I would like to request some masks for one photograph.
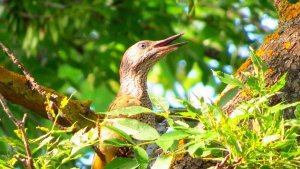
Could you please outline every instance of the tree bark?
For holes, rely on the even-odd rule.
[[[269,86],[277,82],[283,74],[284,75],[287,71],[286,83],[285,87],[281,91],[281,93],[276,95],[271,98],[271,105],[284,101],[288,103],[295,102],[300,100],[300,39],[299,41],[300,33],[300,2],[293,4],[289,3],[288,0],[275,0],[274,4],[280,17],[278,24],[278,29],[272,34],[267,36],[259,49],[255,52],[257,56],[261,58],[268,66],[266,81]],[[194,168],[207,168],[210,166],[214,166],[215,164],[208,161],[203,162],[201,159],[193,159],[187,153],[183,158],[175,159],[173,169]],[[222,108],[223,112],[229,114],[243,101],[251,100],[252,96],[246,94],[240,89]],[[234,76],[241,80],[245,80],[244,72],[254,73],[252,62],[251,63],[250,57],[237,71]],[[294,108],[285,109],[285,114],[286,118],[294,118]],[[229,93],[233,86],[227,86],[221,94],[220,97],[225,96],[228,91]]]
[[[300,2],[295,4],[291,4],[286,0],[275,0],[275,6],[277,10],[280,17],[279,19],[278,28],[275,32],[265,38],[264,42],[260,48],[256,51],[256,55],[258,56],[267,64],[268,68],[266,80],[268,86],[270,86],[277,82],[283,74],[284,75],[287,71],[286,83],[285,87],[282,89],[280,94],[278,94],[271,98],[271,105],[284,101],[288,103],[295,102],[300,100],[300,43],[299,39],[300,35]],[[246,101],[252,98],[246,94],[240,89],[237,94],[228,102],[223,107],[224,112],[230,114],[242,101]],[[238,69],[234,76],[243,81],[245,78],[242,72],[253,72],[253,66],[249,57],[249,59]],[[293,109],[287,109],[285,112],[285,116],[288,118],[294,118]],[[227,92],[225,89],[223,95]]]
[[[20,105],[30,110],[34,113],[38,114],[45,118],[49,118],[46,109],[46,97],[39,94],[36,90],[32,90],[28,81],[25,76],[17,74],[8,70],[1,66],[0,67],[0,92],[6,99],[12,103]],[[88,106],[84,102],[80,102],[73,99],[70,99],[67,105],[62,110],[63,114],[59,116],[57,124],[63,127],[69,127],[76,122],[75,126],[75,130],[77,130],[86,127],[95,127],[95,123],[91,121],[97,121],[97,116],[94,111],[90,110]],[[61,94],[51,89],[41,86],[46,93],[50,93],[59,96],[54,100],[58,106],[64,97],[68,97]]]

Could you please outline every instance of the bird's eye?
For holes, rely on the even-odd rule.
[[[138,47],[144,49],[149,45],[147,43],[143,42],[141,44],[140,42],[138,46],[140,46]]]

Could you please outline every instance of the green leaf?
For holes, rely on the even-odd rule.
[[[121,139],[115,138],[111,138],[113,139],[104,140],[104,144],[113,146],[117,147],[132,146],[132,144],[130,144],[125,141]]]
[[[152,167],[150,168],[153,169],[168,169],[170,167],[173,157],[172,155],[161,155],[163,156],[159,156],[156,160]]]
[[[6,143],[7,144],[14,148],[23,147],[24,145],[24,143],[18,139],[15,139],[11,137],[5,136],[7,137],[0,137],[0,142]]]
[[[188,151],[191,156],[194,157],[198,157],[202,155],[203,153],[203,148],[205,148],[205,144],[203,142],[199,142],[199,143],[194,144],[188,147]]]
[[[259,84],[259,79],[257,79],[257,78],[253,76],[249,76],[246,81],[246,83],[250,88],[253,92],[260,92],[261,90],[261,88]]]
[[[104,169],[134,169],[138,167],[139,166],[138,162],[134,159],[130,158],[116,158],[113,160],[104,167]]]
[[[300,105],[299,103],[296,107],[294,114],[295,114],[296,118],[300,119]]]
[[[242,82],[234,77],[234,76],[223,73],[219,71],[212,71],[214,75],[218,77],[222,82],[227,84],[230,85],[236,86],[242,88],[240,89],[245,89],[245,87]]]
[[[56,138],[50,135],[48,136],[42,140],[39,144],[39,146],[32,151],[34,153],[40,149],[44,146],[46,146],[52,142],[54,142],[52,141]]]
[[[263,165],[259,168],[262,169],[270,169],[272,168],[268,165]]]
[[[105,114],[115,116],[121,115],[125,115],[130,116],[143,113],[154,113],[154,111],[150,109],[140,106],[128,106],[130,107],[126,107],[122,108],[107,112],[98,112],[98,114]]]
[[[290,136],[294,134],[295,135],[297,135],[298,130],[299,132],[299,127],[292,126],[291,128],[290,126],[290,128],[286,130],[285,135],[286,139],[287,138]]]
[[[83,143],[87,140],[95,142],[99,141],[98,140],[98,133],[97,129],[93,128],[88,131],[86,130],[88,129],[84,128],[80,130],[75,133],[70,140],[71,141],[76,144],[79,145]]]
[[[138,146],[135,146],[134,148],[134,152],[135,158],[139,164],[140,168],[142,169],[146,169],[148,165],[149,159],[147,152],[142,148]]]
[[[57,43],[59,38],[59,34],[58,29],[55,23],[53,22],[49,22],[52,24],[49,24],[49,31],[53,42],[56,43]]]
[[[300,127],[300,120],[298,119],[289,119],[291,120],[286,120],[285,126],[295,126]]]
[[[197,109],[190,103],[186,100],[179,100],[184,106],[187,110],[193,113],[195,113],[201,115],[202,115],[202,114],[201,110]]]
[[[158,138],[159,137],[159,133],[154,128],[147,124],[134,119],[126,118],[117,118],[113,119],[109,119],[108,121],[111,121],[114,127],[118,128],[118,129],[123,131],[129,135],[131,135],[134,139],[141,140],[154,140]]]
[[[280,103],[272,107],[270,107],[269,112],[275,112],[283,110],[287,108],[299,105],[300,102],[294,102],[296,103],[286,104],[282,104]]]
[[[132,144],[136,144],[135,143],[131,137],[125,132],[113,126],[103,124],[103,126],[115,132],[120,135]]]
[[[156,141],[157,145],[161,147],[164,151],[166,151],[173,145],[174,141],[179,140],[185,138],[189,136],[189,134],[183,131],[177,130],[175,130],[164,134]]]
[[[222,108],[220,108],[216,106],[215,106],[212,111],[213,116],[218,124],[222,119],[224,119],[225,116],[221,109]],[[213,105],[212,106],[213,108]]]
[[[261,58],[256,55],[253,51],[254,50],[250,48],[251,52],[251,53],[250,57],[253,64],[252,64],[254,68],[256,74],[261,75],[263,75],[264,71],[265,73],[267,69],[268,68],[266,64],[265,65],[265,61],[264,63]]]
[[[166,112],[168,112],[169,108],[169,104],[168,103],[163,97],[159,96],[150,95],[150,97],[151,101],[154,106],[155,107],[156,107]]]
[[[4,157],[2,155],[0,159],[0,168],[3,169],[12,169],[17,168],[13,166],[19,161],[15,158],[8,159],[10,158],[5,159],[1,159],[2,158]]]
[[[281,135],[280,137],[280,134],[275,134],[273,135],[269,135],[262,138],[262,141],[264,145],[270,144],[269,143],[274,141],[280,139]]]
[[[226,92],[222,93],[222,95],[217,102],[217,105],[220,107],[224,106],[226,104],[237,94],[239,90],[238,87],[227,86],[224,90]]]
[[[287,74],[286,72],[272,87],[271,85],[270,92],[273,93],[277,92],[285,86],[286,82],[286,79],[285,81]]]
[[[193,17],[194,15],[195,17],[195,7],[194,0],[188,0],[188,8],[189,6],[188,10],[189,8],[188,15]]]

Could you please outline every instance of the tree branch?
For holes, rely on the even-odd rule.
[[[46,94],[49,93],[51,94],[51,101],[54,105],[58,105],[65,96],[50,89],[41,86],[36,82],[31,74],[21,62],[11,53],[7,47],[5,47],[0,41],[0,46],[2,49],[17,66],[21,69],[25,76],[19,75],[15,73],[11,72],[0,66],[0,92],[5,98],[13,103],[18,104],[35,112],[53,121],[52,115],[47,112],[45,108]],[[68,105],[62,109],[63,113],[58,119],[57,125],[62,128],[71,126],[72,124],[76,123],[74,130],[86,127],[94,127],[95,125],[94,121],[98,118],[94,111],[89,109],[89,105],[84,102],[79,102],[73,99],[69,99]]]
[[[26,167],[26,168],[33,169],[34,169],[33,161],[31,152],[29,144],[24,127],[27,115],[26,112],[24,115],[22,121],[17,120],[12,113],[8,107],[5,101],[3,96],[0,93],[0,102],[2,106],[4,111],[12,121],[21,133],[23,142],[24,142],[24,146],[26,151],[27,157],[20,161],[23,162]]]
[[[9,57],[13,62],[13,63],[17,65],[19,69],[21,69],[23,73],[25,76],[25,78],[29,81],[32,86],[32,90],[33,89],[37,90],[39,94],[44,96],[45,95],[45,91],[43,90],[42,89],[35,80],[31,74],[23,64],[10,52],[8,48],[3,45],[4,44],[0,42],[0,45],[2,49]]]
[[[45,107],[47,106],[45,105],[46,97],[41,95],[35,90],[31,90],[31,87],[28,81],[24,76],[10,71],[1,66],[0,67],[0,94],[6,99],[12,103],[20,105],[40,115],[45,118],[49,119]],[[81,128],[88,127],[95,127],[95,123],[92,121],[96,121],[98,116],[94,111],[89,109],[89,106],[82,102],[72,99],[70,99],[67,106],[62,109],[63,113],[58,119],[57,123],[62,126],[67,127],[71,126],[72,124],[76,122],[75,129],[77,130]],[[58,103],[60,103],[62,99],[66,96],[46,87],[40,86],[43,91],[56,95],[58,97],[54,100]]]

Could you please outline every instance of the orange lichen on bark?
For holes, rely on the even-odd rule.
[[[177,154],[174,159],[175,160],[182,160],[183,159],[185,154]],[[185,141],[183,140],[179,140],[178,144],[178,148],[183,147],[185,143]]]
[[[266,36],[264,44],[265,43],[266,44],[270,42],[272,40],[274,40],[278,38],[279,34],[278,35],[278,30],[276,31],[270,35]]]
[[[7,100],[11,102],[22,106],[46,118],[49,118],[45,109],[46,105],[45,106],[46,97],[39,94],[36,90],[32,90],[28,81],[24,76],[10,71],[1,66],[0,67],[0,92]],[[62,109],[63,113],[58,119],[57,124],[64,127],[68,127],[72,125],[72,124],[76,122],[76,129],[87,127],[94,127],[95,124],[89,120],[95,120],[99,117],[94,112],[86,107],[82,103],[78,101],[70,98],[68,104]],[[51,89],[41,86],[41,87],[46,93],[50,93],[58,96],[55,101],[61,104],[61,100],[67,96],[65,96]]]
[[[245,91],[243,91],[241,92],[241,96],[242,96],[246,98],[248,95],[249,97],[249,93]]]
[[[277,10],[280,17],[280,18],[284,18],[283,17],[285,14],[289,6],[292,5],[287,1],[289,0],[280,0],[278,4],[277,5]],[[276,7],[276,2],[275,5]]]
[[[272,50],[268,50],[267,53],[267,57],[270,58],[272,56],[273,52]]]
[[[267,69],[265,73],[267,75],[272,73],[274,71],[271,69]]]
[[[258,48],[260,49],[256,50],[255,54],[260,57],[261,56],[265,55],[264,54],[264,50],[262,48]]]
[[[235,76],[237,75],[244,70],[249,67],[252,63],[251,59],[249,58],[239,67],[240,68],[236,71]]]
[[[286,49],[290,49],[291,47],[291,42],[285,42],[284,45],[285,50]]]
[[[300,2],[294,3],[296,4],[291,4],[285,1],[281,3],[278,12],[281,18],[280,19],[286,20],[290,20],[294,18],[299,16],[300,14]]]

